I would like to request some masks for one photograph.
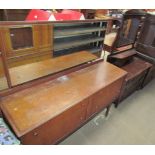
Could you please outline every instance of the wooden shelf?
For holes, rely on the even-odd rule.
[[[82,28],[77,28],[63,29],[58,29],[54,30],[54,38],[58,38],[67,37],[71,35],[76,35],[86,33],[94,32],[101,31],[105,31],[106,29],[102,27],[86,27]]]
[[[125,59],[133,56],[137,53],[135,49],[130,49],[132,50],[125,51],[111,56],[111,58],[121,59],[124,60]]]
[[[55,51],[59,50],[73,47],[81,45],[83,45],[99,41],[103,41],[103,37],[91,36],[93,35],[86,37],[81,37],[79,40],[79,38],[71,40],[73,41],[67,40],[65,40],[57,42],[54,43],[54,51]]]
[[[143,72],[150,67],[151,64],[145,61],[143,61],[143,60],[136,57],[135,56],[133,62],[126,65],[121,68],[128,72],[128,74],[126,78],[126,81],[128,81],[132,79],[138,75],[139,75]]]

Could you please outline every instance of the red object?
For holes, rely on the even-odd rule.
[[[69,14],[55,13],[54,15],[55,19],[59,21],[60,20],[72,20],[71,15]]]
[[[26,19],[26,21],[48,21],[52,13],[42,10],[36,9],[32,9],[29,13]]]
[[[84,19],[84,17],[82,13],[77,11],[69,10],[64,10],[60,13],[55,13],[54,16],[56,20],[77,20]]]
[[[36,9],[32,9],[29,13],[26,19],[26,21],[52,21],[59,20],[57,21],[62,20],[79,20],[84,19],[84,18],[83,14],[77,11],[69,10],[64,10],[60,13],[54,13],[54,14],[50,12],[42,10]]]
[[[77,11],[69,10],[63,10],[61,13],[65,15],[66,14],[67,14],[71,17],[69,17],[70,19],[68,20],[80,20],[82,16],[84,17],[82,13]]]

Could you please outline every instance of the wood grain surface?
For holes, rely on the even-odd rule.
[[[18,137],[19,137],[29,132],[50,120],[79,103],[81,102],[95,93],[113,83],[121,78],[126,75],[126,72],[111,64],[107,62],[101,62],[99,63],[80,70],[53,80],[43,83],[39,85],[13,94],[6,97],[1,98],[1,107],[4,114],[7,119]]]

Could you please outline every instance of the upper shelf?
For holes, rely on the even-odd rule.
[[[93,36],[94,35],[90,35],[87,37],[82,37],[79,39],[80,38],[70,40],[56,41],[54,44],[54,51],[60,50],[62,49],[69,48],[81,45],[85,45],[86,44],[95,42],[99,41],[103,41],[103,37]]]
[[[54,38],[59,38],[63,37],[67,35],[74,35],[86,33],[95,32],[99,31],[103,31],[107,30],[103,27],[85,27],[81,28],[77,28],[63,29],[56,29],[54,32]]]

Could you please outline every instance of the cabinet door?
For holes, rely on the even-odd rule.
[[[54,144],[71,133],[77,128],[81,126],[81,124],[85,121],[86,117],[86,110],[88,102],[88,100],[87,99],[80,103],[79,103],[73,107],[66,111],[49,121],[30,132],[20,138],[23,145],[24,144]]]
[[[123,80],[123,78],[120,79],[109,85],[108,85],[104,88],[93,95],[90,99],[90,103],[88,107],[87,116],[87,118],[91,117],[91,116],[105,108],[109,105],[114,101],[115,101],[116,98],[117,100],[118,95],[119,95]]]

